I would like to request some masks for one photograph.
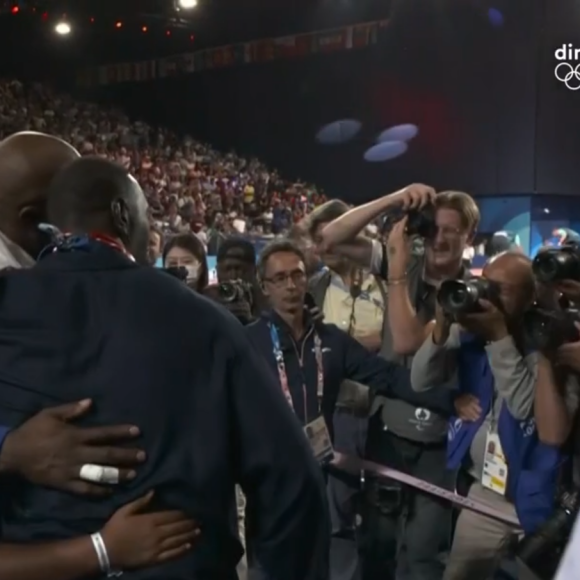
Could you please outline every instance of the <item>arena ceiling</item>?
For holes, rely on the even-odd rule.
[[[0,46],[31,52],[31,44],[35,45],[36,54],[45,57],[50,53],[90,63],[115,61],[130,58],[150,58],[234,42],[315,30],[386,17],[390,3],[379,0],[277,0],[268,2],[264,0],[198,0],[198,6],[191,10],[176,10],[177,0],[0,0]],[[73,30],[68,39],[56,38],[54,27],[64,16]]]

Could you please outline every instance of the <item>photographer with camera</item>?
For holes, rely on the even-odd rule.
[[[552,514],[561,458],[559,449],[541,442],[535,427],[534,414],[534,395],[536,388],[545,388],[541,383],[553,379],[540,373],[537,352],[526,352],[523,327],[524,314],[533,303],[535,296],[535,283],[530,260],[521,253],[503,253],[491,260],[483,270],[483,277],[465,282],[449,281],[440,286],[435,320],[431,332],[413,360],[411,375],[413,388],[419,391],[444,388],[457,389],[458,415],[450,419],[448,441],[448,465],[452,470],[463,466],[471,477],[468,496],[517,517],[524,532],[531,533]],[[493,574],[501,548],[515,531],[507,525],[463,509],[459,517],[448,564],[444,576],[445,580],[485,580]]]
[[[382,331],[381,356],[410,367],[413,353],[421,346],[429,330],[428,326],[435,314],[436,285],[443,279],[462,277],[463,273],[463,252],[472,239],[479,220],[479,211],[473,199],[467,193],[448,191],[438,194],[426,185],[414,184],[399,191],[353,209],[331,223],[323,230],[320,251],[335,250],[387,280],[387,304]],[[451,524],[451,507],[409,489],[384,489],[369,481],[368,490],[369,514],[363,520],[366,530],[368,548],[365,557],[369,578],[381,574],[392,574],[392,562],[396,560],[399,575],[404,574],[422,580],[440,580],[442,573],[439,552],[448,535]],[[374,397],[371,407],[366,454],[369,459],[403,471],[447,489],[453,489],[454,474],[445,468],[446,438],[448,417],[379,395]],[[384,213],[397,219],[385,243],[363,237],[358,233]],[[412,243],[419,239],[424,242],[425,252],[412,252]],[[403,538],[397,537],[403,520]],[[391,547],[402,545],[399,555]]]

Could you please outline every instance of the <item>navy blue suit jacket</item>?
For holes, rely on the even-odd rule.
[[[31,270],[8,272],[0,278],[0,425],[15,427],[44,407],[91,397],[95,408],[83,425],[136,424],[143,432],[138,444],[149,454],[135,481],[120,488],[112,497],[96,501],[20,482],[11,490],[10,508],[2,517],[3,541],[20,542],[63,539],[98,531],[117,508],[155,488],[160,507],[179,508],[200,522],[202,533],[199,544],[184,558],[150,569],[126,573],[127,580],[230,580],[241,551],[231,520],[235,482],[240,482],[256,520],[255,554],[270,578],[292,580],[325,579],[329,532],[323,479],[302,430],[264,362],[250,346],[240,325],[231,315],[161,271],[136,265],[117,251],[95,242],[82,251],[50,254]]]
[[[399,364],[388,361],[370,352],[350,335],[332,324],[308,321],[304,336],[295,342],[287,325],[275,311],[267,311],[259,320],[244,328],[253,347],[265,358],[281,391],[277,364],[274,354],[270,328],[271,323],[277,327],[295,413],[303,425],[319,416],[319,403],[317,393],[317,366],[314,345],[314,333],[318,333],[321,340],[324,376],[323,395],[321,409],[331,432],[333,423],[332,418],[341,384],[346,378],[368,386],[373,391],[394,398],[399,398],[417,406],[424,407],[449,416],[454,412],[453,399],[455,395],[449,391],[436,390],[418,393],[412,389],[409,369]],[[303,367],[300,363],[299,353],[303,353]]]

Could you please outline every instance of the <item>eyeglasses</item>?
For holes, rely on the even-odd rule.
[[[264,278],[264,280],[270,283],[276,287],[283,287],[287,285],[289,280],[291,280],[293,284],[297,286],[305,283],[306,279],[306,273],[301,270],[296,270],[290,273],[281,273],[277,274],[270,278]]]

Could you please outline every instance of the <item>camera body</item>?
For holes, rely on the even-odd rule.
[[[479,303],[480,300],[487,300],[493,303],[497,303],[499,299],[499,287],[493,282],[481,277],[473,277],[465,280],[447,280],[442,283],[437,293],[437,299],[444,313],[453,317],[460,315],[473,314],[483,311]]]
[[[410,236],[415,236],[426,239],[431,239],[435,237],[437,233],[437,228],[435,214],[435,206],[431,203],[420,209],[412,209],[407,212],[407,218],[406,233]]]
[[[252,311],[254,302],[252,285],[242,280],[233,280],[216,284],[212,284],[203,289],[203,294],[211,300],[227,309],[232,314],[244,325],[248,324],[253,321]]]
[[[540,580],[552,580],[555,576],[558,566],[571,534],[580,506],[580,494],[578,489],[563,490],[558,497],[553,515],[534,533],[526,536],[518,543],[515,549],[516,558],[521,562]]]
[[[217,291],[220,301],[225,304],[239,303],[243,302],[248,303],[251,308],[253,301],[253,294],[251,285],[241,280],[233,280],[220,283],[217,286]]]
[[[574,322],[580,322],[580,311],[571,308],[563,310],[552,310],[540,308],[539,306],[535,306],[524,313],[523,320],[523,327],[524,335],[527,345],[531,348],[544,352],[554,351],[562,345],[568,343],[580,340],[580,334]]]
[[[437,233],[437,227],[435,217],[436,210],[434,204],[429,204],[420,209],[411,209],[406,211],[402,209],[391,211],[385,216],[382,229],[383,233],[388,233],[393,225],[407,216],[407,222],[405,231],[408,236],[425,239],[433,239]]]
[[[570,242],[558,248],[549,248],[540,251],[534,259],[532,265],[534,274],[537,280],[542,283],[553,283],[568,279],[580,282],[580,245],[576,242]]]

